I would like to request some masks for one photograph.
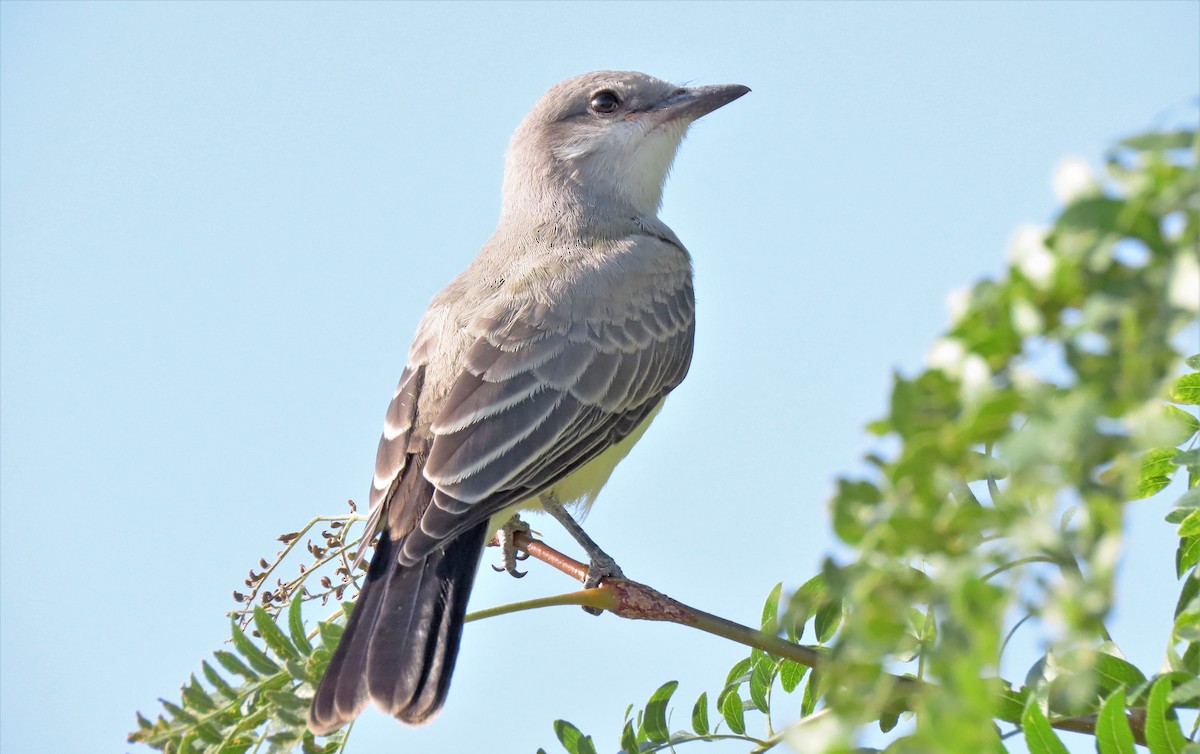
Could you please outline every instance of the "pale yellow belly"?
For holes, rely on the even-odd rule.
[[[626,457],[632,448],[641,438],[662,407],[661,402],[629,435],[556,484],[551,490],[555,496],[572,514],[577,521],[581,521],[587,514],[600,491],[607,482],[617,464]],[[510,507],[491,517],[490,526],[493,533],[518,511],[527,510],[543,511],[538,497],[532,497]]]

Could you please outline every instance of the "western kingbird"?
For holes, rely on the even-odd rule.
[[[352,720],[370,700],[402,721],[415,725],[430,720],[444,704],[461,636],[465,610],[481,554],[491,534],[522,508],[545,509],[567,525],[592,558],[588,583],[621,573],[561,508],[563,503],[587,508],[689,368],[693,345],[694,303],[690,255],[672,231],[657,217],[666,177],[687,128],[696,119],[749,92],[741,85],[682,87],[641,73],[604,71],[580,75],[557,84],[542,97],[515,131],[506,158],[501,215],[495,232],[470,265],[435,297],[420,323],[385,420],[371,492],[367,537],[380,534],[362,590],[310,707],[309,728],[327,734]]]

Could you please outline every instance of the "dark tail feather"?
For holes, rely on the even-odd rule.
[[[316,692],[309,713],[309,728],[318,735],[330,732],[351,721],[365,707],[368,698],[399,719],[412,725],[426,722],[438,712],[445,701],[461,637],[463,619],[487,532],[486,520],[410,567],[396,563],[400,545],[383,532],[363,586],[344,632]]]

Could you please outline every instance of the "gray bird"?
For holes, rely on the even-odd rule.
[[[675,234],[657,217],[666,177],[689,124],[750,91],[741,85],[682,87],[641,73],[605,71],[574,76],[549,89],[514,133],[507,155],[499,226],[471,264],[433,299],[416,332],[402,376],[386,414],[370,498],[369,535],[380,534],[363,587],[310,708],[309,728],[317,734],[333,731],[355,718],[370,699],[406,724],[428,722],[444,704],[460,640],[468,598],[484,546],[521,509],[544,509],[569,528],[591,557],[588,586],[621,571],[580,529],[562,505],[586,512],[618,462],[627,454],[688,370],[693,349],[694,299],[690,256]],[[505,567],[516,573],[508,546]]]

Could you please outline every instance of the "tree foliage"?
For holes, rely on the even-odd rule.
[[[1148,133],[1122,141],[1109,153],[1103,180],[1075,170],[1065,204],[1049,228],[1022,228],[1015,236],[1007,270],[955,296],[955,321],[930,350],[928,367],[914,375],[895,374],[887,413],[868,428],[878,439],[865,457],[870,473],[839,478],[829,506],[834,532],[853,556],[833,559],[791,595],[772,589],[762,612],[762,632],[820,648],[814,669],[757,647],[728,671],[722,684],[689,705],[690,730],[669,730],[676,683],[664,683],[638,711],[631,706],[615,739],[623,752],[649,752],[733,737],[755,752],[792,742],[806,751],[852,752],[872,726],[888,752],[1003,751],[1015,735],[1031,753],[1064,752],[1061,730],[1091,734],[1100,754],[1126,754],[1143,744],[1154,754],[1197,751],[1195,723],[1185,733],[1178,711],[1200,708],[1200,383],[1197,313],[1200,308],[1200,147],[1195,130]],[[299,614],[304,597],[340,596],[354,581],[344,554],[334,582],[323,576],[325,592],[309,594],[303,585],[320,567],[276,587],[249,613],[261,644],[242,633],[250,624],[235,622],[233,648],[201,666],[210,689],[193,677],[155,723],[143,718],[130,738],[170,752],[341,750],[344,732],[318,742],[303,730],[303,709],[340,630],[335,619],[306,635]],[[1173,625],[1163,627],[1166,671],[1142,670],[1125,660],[1105,627],[1114,607],[1114,574],[1125,546],[1122,525],[1126,508],[1151,495],[1171,495],[1179,592]],[[1021,679],[1001,677],[1005,647],[1016,631],[1032,633],[1046,651]],[[597,751],[593,738],[561,719],[552,726],[560,745],[574,754]],[[355,544],[342,534],[334,543],[341,553]]]

